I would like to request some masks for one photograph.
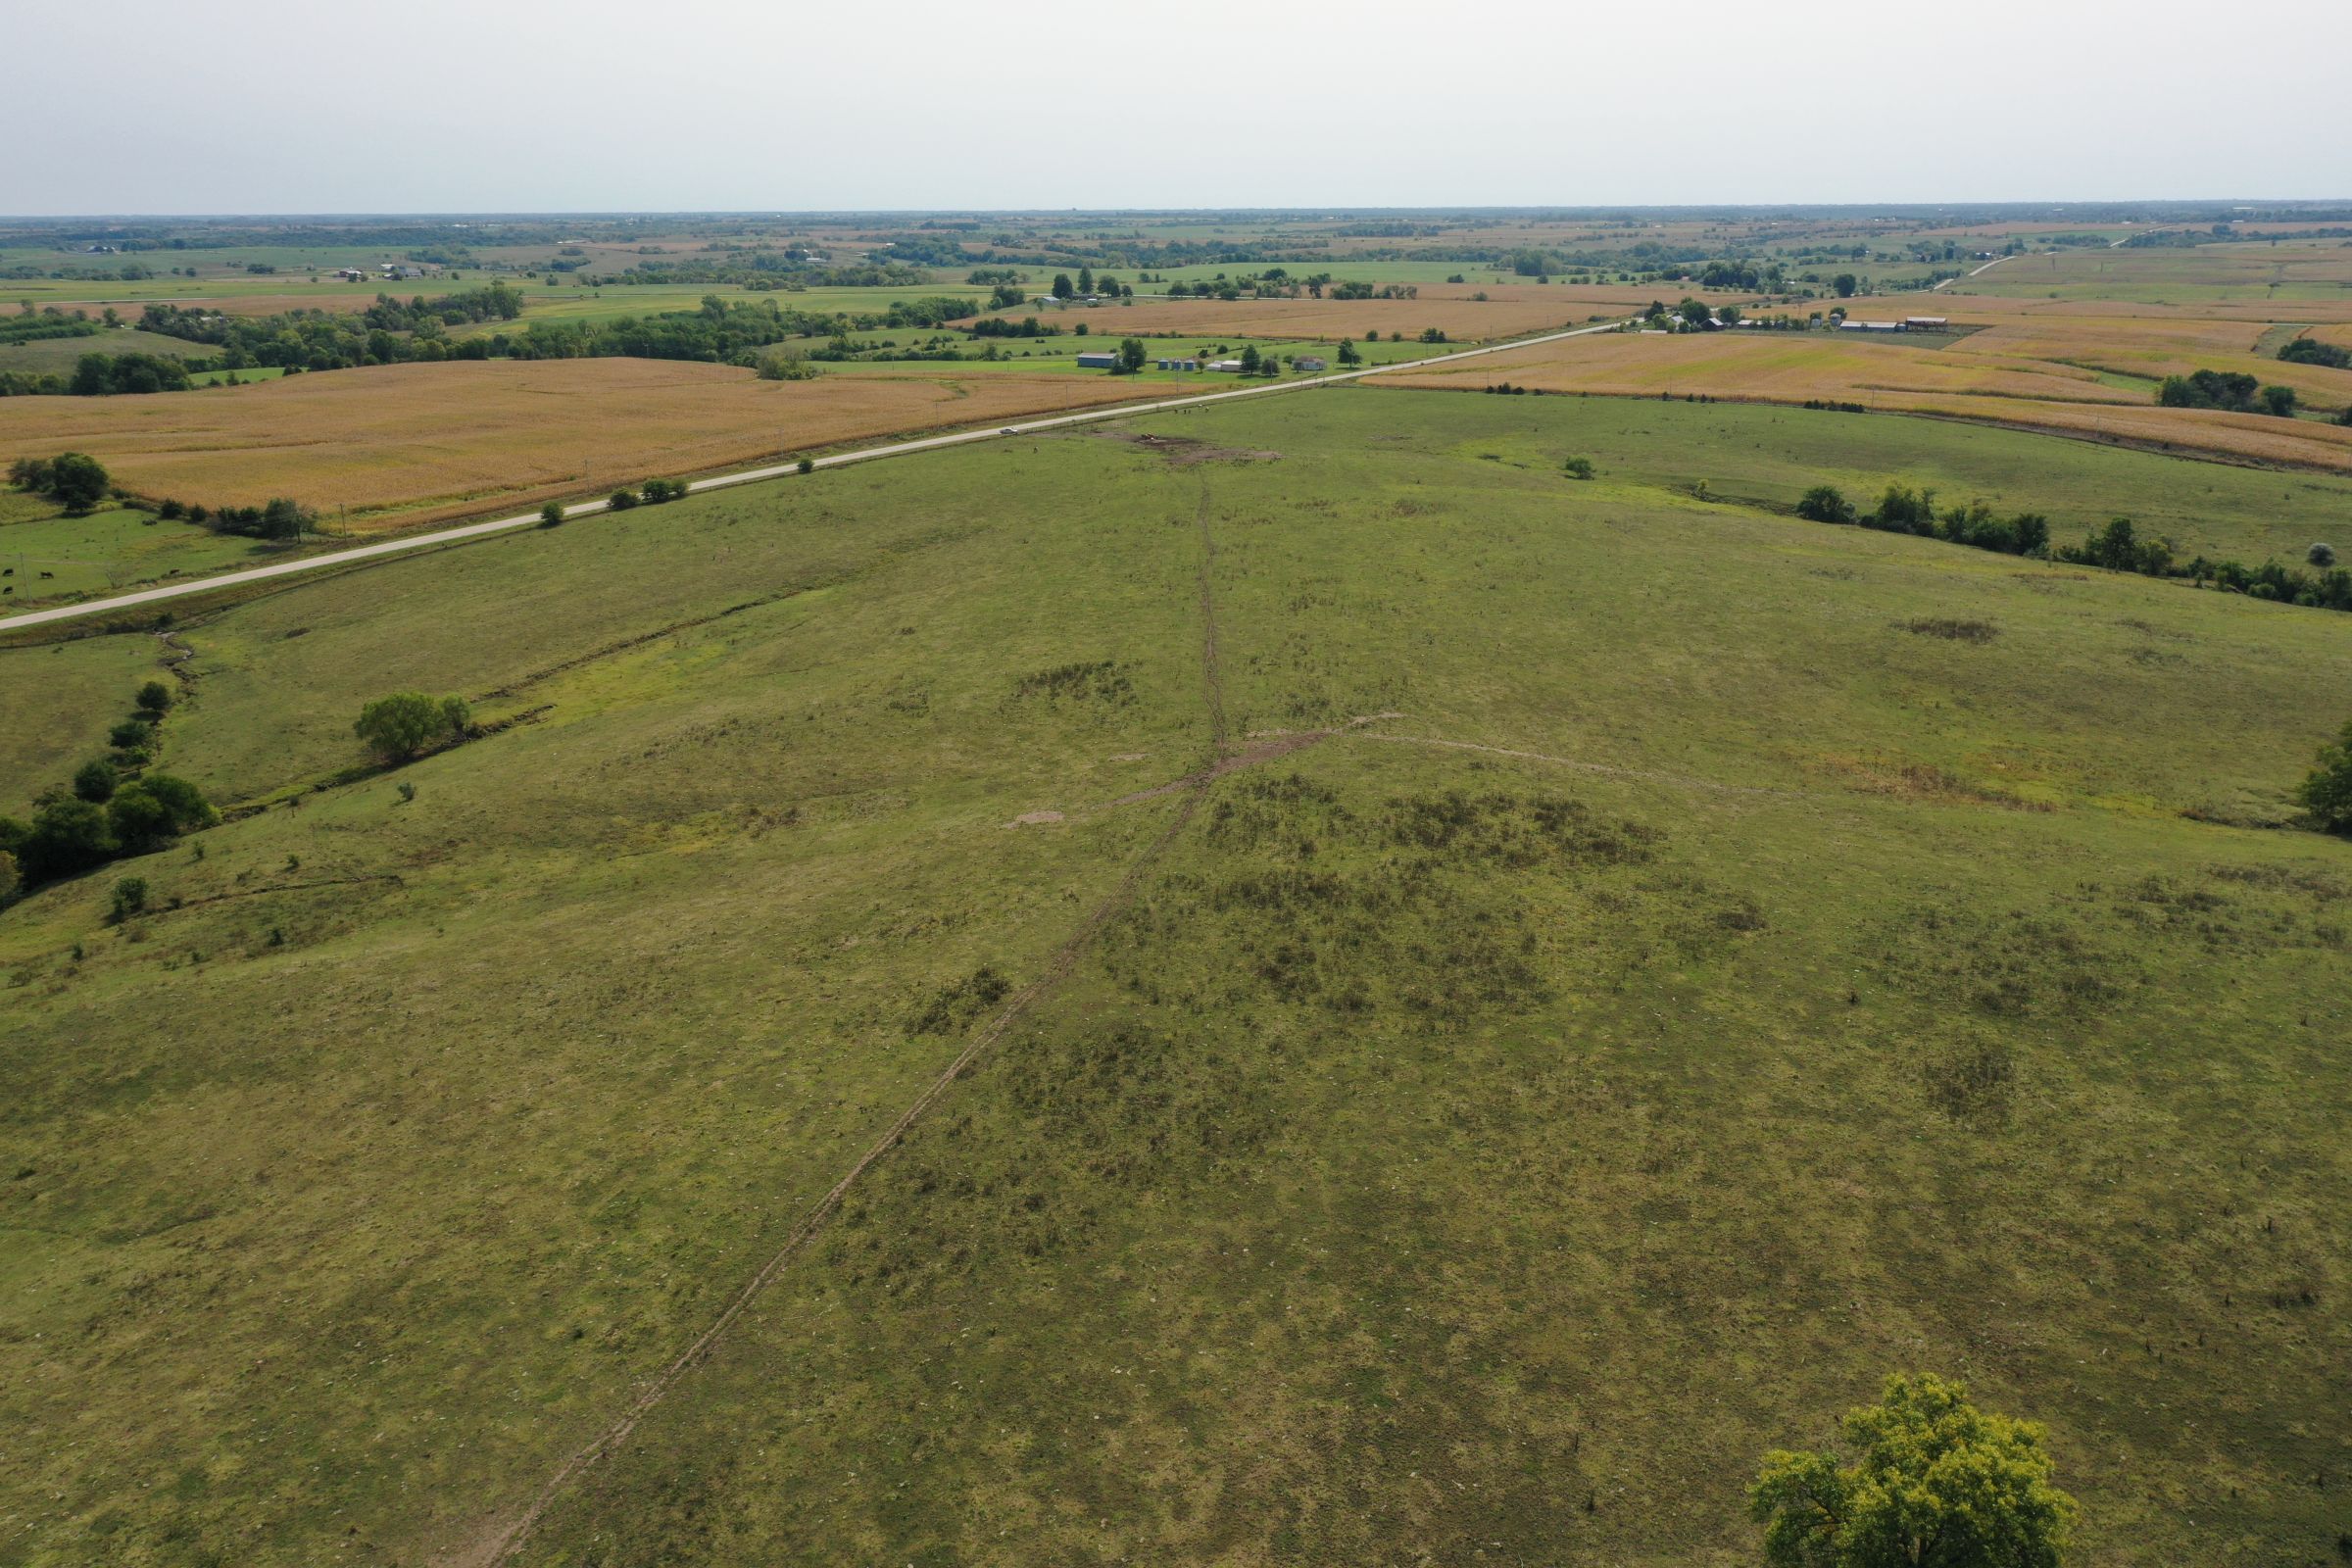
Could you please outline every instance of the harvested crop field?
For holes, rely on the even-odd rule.
[[[1140,299],[1134,306],[1105,306],[1062,312],[1018,310],[999,314],[1014,320],[1031,314],[1066,328],[1085,321],[1096,336],[1139,335],[1315,339],[1362,338],[1369,332],[1415,337],[1430,327],[1445,332],[1451,341],[1476,342],[1586,323],[1590,318],[1629,315],[1634,307],[1625,290],[1586,290],[1563,287],[1509,290],[1536,298],[1476,300],[1436,298],[1350,300],[1281,299],[1233,301]]]
[[[1430,386],[1477,386],[1503,380],[1548,390],[1585,390],[1633,395],[1690,391],[1778,401],[1854,398],[1858,392],[1983,392],[2022,398],[2056,398],[2115,401],[2136,396],[2103,384],[2095,372],[2080,368],[1984,356],[1970,357],[1894,341],[1858,341],[1826,333],[1761,332],[1678,335],[1610,332],[1529,347],[1469,362],[1396,373],[1396,381]]]
[[[1876,410],[1935,414],[2236,461],[2352,471],[2352,429],[2304,419],[2156,407],[2144,385],[2117,385],[2085,367],[1965,349],[1988,333],[1978,333],[1944,349],[1928,349],[1895,340],[1758,332],[1677,335],[1607,333],[1536,345],[1461,364],[1383,374],[1375,384],[1469,390],[1503,382],[1539,391],[1637,396],[1704,395],[1727,401],[1853,403]],[[2299,384],[2328,373],[2267,363],[2264,378]],[[2230,363],[2230,357],[2199,356],[2199,363]]]
[[[305,375],[235,389],[126,398],[19,398],[0,401],[0,457],[76,450],[92,453],[134,492],[217,505],[256,505],[282,494],[359,528],[405,525],[581,494],[658,474],[680,474],[887,434],[982,422],[1158,395],[1166,389],[1130,380],[1063,375],[887,376],[828,375],[808,382],[760,382],[750,371],[714,365],[617,359],[415,364]]]

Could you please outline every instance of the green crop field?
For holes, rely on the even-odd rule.
[[[2063,538],[2118,513],[2248,557],[2299,548],[2346,486],[1930,420],[1690,404],[1339,387],[806,475],[377,564],[136,630],[0,648],[1,812],[63,781],[181,649],[157,760],[232,809],[222,825],[0,911],[0,1564],[237,1564],[674,1563],[1752,1563],[1742,1490],[1765,1448],[1817,1442],[1892,1368],[1964,1374],[1986,1404],[2044,1420],[2089,1565],[2320,1563],[2342,1532],[2352,1164],[2342,1139],[2352,854],[2290,823],[2289,792],[2344,712],[2352,651],[2340,615],[1786,516],[1806,484],[1897,478],[2049,513]],[[481,734],[397,770],[368,768],[350,728],[364,701],[404,687],[467,697]],[[635,1410],[609,1453],[558,1485],[564,1459]],[[115,883],[143,876],[147,909],[109,921]]]

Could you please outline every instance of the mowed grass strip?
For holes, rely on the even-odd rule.
[[[415,364],[302,375],[243,388],[111,399],[34,398],[0,400],[0,455],[83,451],[102,460],[118,480],[138,493],[216,505],[257,505],[286,495],[319,511],[329,523],[366,530],[524,506],[662,474],[681,474],[905,431],[986,422],[1165,393],[1122,379],[1066,376],[824,376],[805,382],[761,382],[748,369],[677,362],[599,359]]]

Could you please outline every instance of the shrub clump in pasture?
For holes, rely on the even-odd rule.
[[[1925,617],[1897,623],[1901,629],[1917,635],[1981,644],[1990,642],[1998,635],[1998,628],[1986,621],[1938,617]]]
[[[470,711],[464,699],[453,695],[436,699],[420,691],[392,694],[367,704],[354,726],[355,734],[384,760],[397,763],[413,760],[437,739],[460,739],[470,725]]]
[[[1041,698],[1053,705],[1065,701],[1093,701],[1120,707],[1136,701],[1133,686],[1122,665],[1113,660],[1071,663],[1023,676],[1015,683],[1015,698]]]
[[[2299,788],[2298,797],[2328,832],[2352,833],[2352,722],[2348,722],[2335,742],[2320,751],[2315,767]]]

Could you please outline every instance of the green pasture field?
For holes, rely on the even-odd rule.
[[[47,505],[25,505],[33,499],[12,493],[0,499],[0,566],[14,573],[3,580],[15,591],[0,601],[0,614],[57,601],[126,591],[169,578],[263,564],[284,555],[248,539],[220,535],[186,521],[161,521],[148,513],[112,507],[81,517],[66,517]]]
[[[1277,266],[1294,277],[1326,272],[1336,279],[1415,284],[1442,283],[1458,272],[1469,282],[1481,284],[1513,283],[1536,284],[1533,277],[1519,278],[1510,272],[1508,263],[1450,261],[1366,261],[1349,256],[1308,261],[1206,265],[1148,270],[1160,279],[1192,283],[1262,273]],[[1123,282],[1135,285],[1138,295],[1165,293],[1164,282],[1136,283],[1134,270],[1114,268],[1108,270]],[[1050,284],[1054,270],[1026,269],[1037,283]]]
[[[2300,564],[2310,544],[2324,539],[2352,556],[2352,480],[2323,474],[2267,470],[2105,447],[2065,438],[1916,416],[1736,404],[1699,405],[1651,399],[1530,397],[1496,398],[1466,392],[1442,394],[1496,402],[1472,456],[1530,468],[1551,466],[1570,454],[1592,458],[1603,478],[1689,491],[1702,485],[1716,498],[1788,511],[1815,483],[1833,484],[1857,503],[1873,503],[1890,481],[1936,491],[1940,505],[1984,500],[2003,514],[2037,511],[2050,517],[2055,538],[2072,544],[2115,515],[2130,515],[2145,534],[2172,538],[2180,556]]]
[[[1945,292],[2172,305],[2338,303],[2352,301],[2352,247],[2334,240],[2277,243],[2234,242],[2186,248],[2110,248],[2019,256],[1979,276],[1955,283]]]
[[[553,288],[525,281],[514,284],[526,296],[520,322],[491,321],[451,328],[451,336],[487,335],[542,319],[586,323],[698,309],[704,298],[714,295],[731,302],[757,303],[773,300],[782,311],[816,313],[884,313],[894,302],[936,297],[971,298],[984,307],[990,289],[961,283],[865,288],[811,288],[804,290],[753,290],[732,284],[608,284],[595,288],[565,284]]]
[[[96,335],[36,339],[17,344],[0,344],[0,370],[30,374],[70,374],[81,356],[92,353],[119,355],[133,352],[168,358],[201,358],[217,352],[210,346],[134,327],[102,328]]]
[[[0,278],[0,303],[11,304],[29,297],[37,303],[77,300],[161,299],[175,297],[223,297],[239,294],[282,294],[303,292],[315,287],[357,287],[338,283],[330,274],[340,267],[372,268],[380,262],[400,259],[400,248],[341,251],[312,267],[279,260],[276,273],[255,274],[246,271],[246,260],[271,261],[267,252],[245,257],[232,252],[152,252],[133,257],[85,258],[0,251],[0,265],[26,263],[46,270],[63,266],[88,266],[97,270],[126,261],[149,268],[156,275],[146,278]],[[197,277],[172,272],[172,268],[197,267]]]
[[[1335,388],[819,473],[382,564],[176,621],[191,660],[158,760],[223,802],[270,808],[0,910],[0,1561],[425,1563],[482,1546],[727,1305],[821,1196],[967,1044],[978,1057],[610,1457],[562,1490],[514,1560],[531,1564],[1195,1562],[1738,1564],[1755,1559],[1740,1489],[1766,1447],[1816,1442],[1891,1368],[1964,1374],[1983,1402],[2047,1422],[2063,1484],[2083,1499],[2081,1565],[2321,1561],[2333,1549],[2346,1354],[2345,951],[2352,852],[2278,822],[2352,674],[2338,616],[1792,518],[1725,498],[1735,481],[1777,501],[1827,449],[1942,431],[1915,421],[1592,401]],[[92,754],[166,650],[142,631],[0,650],[10,811]],[[1961,428],[1925,466],[1994,474],[2033,460],[2099,500],[2233,470]],[[368,771],[349,728],[361,703],[397,688],[465,694],[493,732],[395,771]],[[146,879],[148,911],[107,922],[122,875]]]
[[[1029,372],[1048,370],[1090,375],[1110,373],[1102,369],[1077,368],[1076,357],[1082,353],[1115,351],[1129,334],[1118,331],[1116,309],[1107,308],[1088,314],[1089,336],[1069,334],[1040,339],[972,339],[951,332],[945,333],[967,358],[956,366],[959,374],[964,369]],[[1204,339],[1200,337],[1143,336],[1148,357],[1144,379],[1219,384],[1236,380],[1230,373],[1158,371],[1157,358],[1198,358],[1204,347],[1215,359],[1238,358],[1246,346],[1256,346],[1262,355],[1311,355],[1327,360],[1326,372],[1343,369],[1336,360],[1337,340]],[[1356,343],[1366,365],[1390,365],[1446,353],[1451,346],[1384,340]],[[849,334],[851,343],[863,350],[894,343],[902,349],[913,349],[936,335],[926,329],[897,329]],[[936,370],[939,365],[927,362],[857,362],[858,371]],[[993,341],[1006,357],[993,363],[971,358]],[[781,348],[819,346],[795,339]]]

